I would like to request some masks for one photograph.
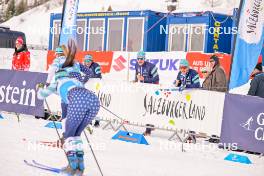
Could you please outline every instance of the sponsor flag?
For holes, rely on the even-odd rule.
[[[250,75],[254,68],[257,63],[259,57],[263,46],[264,32],[263,34],[264,6],[264,0],[241,0],[241,4],[239,21],[238,28],[238,33],[234,50],[232,67],[230,80],[229,87],[231,89],[238,87],[248,82]]]
[[[59,45],[65,45],[67,46],[68,41],[71,37],[76,43],[77,33],[77,16],[79,0],[65,0],[64,3],[62,17],[62,26],[60,35],[59,40]]]

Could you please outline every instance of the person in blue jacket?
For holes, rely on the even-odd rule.
[[[84,59],[84,65],[89,68],[92,72],[93,73],[91,77],[89,78],[102,78],[101,69],[100,65],[97,63],[93,61],[93,59],[92,55],[89,54],[85,56]]]
[[[135,66],[136,73],[135,76],[135,82],[147,83],[154,84],[159,84],[159,76],[157,67],[153,64],[145,60],[146,58],[146,53],[143,51],[139,51],[137,54],[137,62]]]
[[[73,175],[77,173],[83,173],[84,169],[84,157],[83,144],[82,140],[80,136],[83,131],[87,126],[94,119],[98,112],[100,108],[100,103],[98,97],[92,92],[84,88],[84,84],[77,79],[71,77],[67,71],[63,69],[60,70],[55,73],[55,78],[48,87],[44,88],[44,84],[38,85],[38,90],[37,95],[38,99],[44,99],[55,92],[59,96],[66,105],[67,103],[67,112],[65,126],[65,130],[63,133],[63,137],[62,141],[65,141],[63,145],[65,151],[69,162],[69,164],[67,167],[63,168],[61,172]]]
[[[143,51],[139,51],[137,54],[137,62],[135,66],[135,82],[145,83],[154,84],[159,84],[159,76],[157,67],[153,64],[147,61],[146,60],[146,53]],[[144,133],[142,134],[146,135],[144,136],[151,135],[151,131],[153,130],[154,125],[150,124],[146,124],[147,127]]]
[[[189,63],[186,59],[180,61],[180,72],[178,73],[177,78],[174,82],[175,86],[180,88],[180,90],[184,90],[186,88],[200,88],[200,85],[199,74],[194,70],[189,67]]]
[[[93,57],[92,55],[88,54],[89,55],[85,55],[83,64],[87,67],[86,68],[90,69],[90,70],[92,74],[88,77],[91,78],[100,78],[101,80],[102,76],[101,71],[101,67],[98,63],[94,62]],[[99,120],[95,120],[94,127],[98,127],[100,126],[100,122]]]

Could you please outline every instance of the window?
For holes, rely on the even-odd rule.
[[[128,20],[128,25],[127,42],[127,51],[131,51],[133,52],[138,51],[142,49],[143,49],[143,38],[144,32],[143,34],[144,26],[144,18],[131,18],[129,19]]]
[[[122,51],[123,49],[123,34],[124,20],[122,19],[109,19],[108,28],[108,37],[107,50],[112,51]]]
[[[86,36],[86,20],[84,19],[79,19],[81,20],[77,20],[77,42],[78,50],[79,48],[82,52],[83,51],[85,50]]]
[[[182,25],[170,25],[169,30],[169,51],[185,51],[186,39],[186,34],[188,33],[188,29],[186,25],[180,24]]]
[[[189,37],[188,41],[189,41],[188,47],[188,51],[204,51],[205,33],[204,35],[205,31],[205,25],[201,24],[197,24],[193,25],[190,25],[189,30]]]
[[[89,43],[88,50],[93,51],[103,51],[104,49],[104,36],[105,30],[104,28],[105,24],[104,19],[90,19],[89,22]]]
[[[61,21],[59,20],[54,20],[53,24],[53,28],[51,32],[52,32],[53,38],[53,44],[52,46],[54,47],[52,47],[54,51],[58,46],[59,44],[59,39],[61,27]]]

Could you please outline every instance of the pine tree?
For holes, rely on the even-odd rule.
[[[15,0],[11,0],[9,3],[7,8],[5,12],[5,20],[9,20],[11,18],[15,15],[15,9],[16,11],[15,6]]]
[[[25,0],[20,1],[20,2],[17,7],[16,10],[15,15],[19,15],[26,11],[26,5],[24,1]]]
[[[38,1],[36,0],[34,0],[34,6],[33,4],[34,7],[38,6]]]

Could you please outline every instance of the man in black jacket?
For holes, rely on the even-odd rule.
[[[253,80],[251,82],[250,88],[248,92],[248,95],[254,96],[258,96],[264,98],[264,73],[262,71],[262,63],[258,63],[255,68],[253,72],[253,76],[254,76]]]

